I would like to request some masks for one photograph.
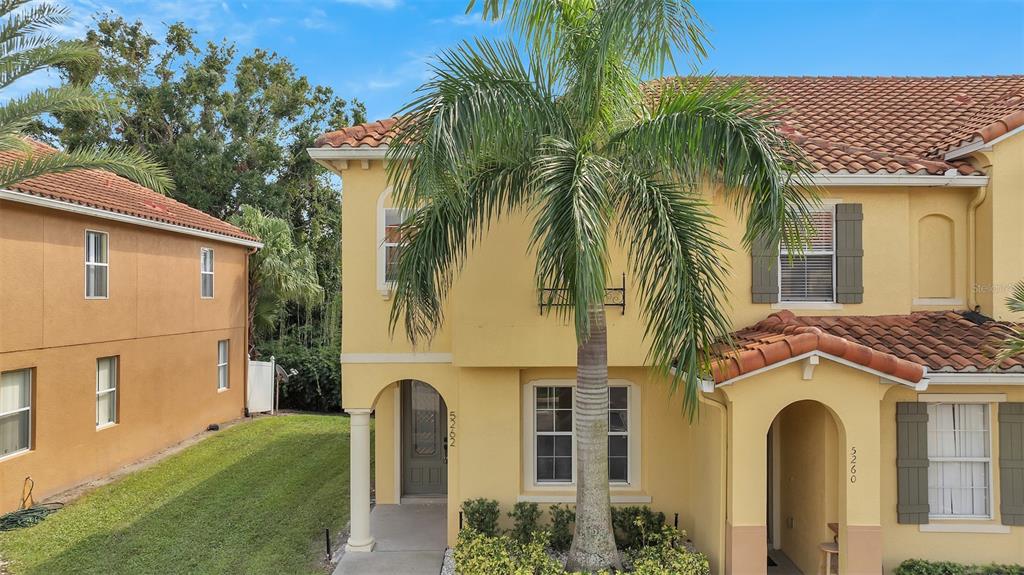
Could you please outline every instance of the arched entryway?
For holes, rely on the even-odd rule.
[[[822,544],[838,544],[844,468],[841,425],[829,409],[817,401],[803,400],[789,405],[779,412],[768,431],[766,445],[767,495],[768,573],[817,573],[822,561]]]

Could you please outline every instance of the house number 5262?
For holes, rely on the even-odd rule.
[[[456,438],[456,415],[455,411],[449,411],[448,447],[455,448]]]
[[[850,483],[856,483],[857,479],[857,449],[854,445],[850,450]]]

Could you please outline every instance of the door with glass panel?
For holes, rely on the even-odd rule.
[[[436,390],[429,385],[420,381],[410,380],[401,383],[402,407],[401,419],[402,429],[402,494],[418,496],[442,496],[447,494],[447,447],[446,405]]]

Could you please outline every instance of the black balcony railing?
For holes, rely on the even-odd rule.
[[[538,298],[538,305],[539,311],[542,315],[547,307],[565,307],[569,305],[567,294],[565,289],[553,288],[543,288],[540,292]],[[605,301],[604,305],[607,307],[619,307],[623,316],[625,314],[626,306],[625,273],[621,277],[621,283],[619,287],[611,287],[605,289]]]

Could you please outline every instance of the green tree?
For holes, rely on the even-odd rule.
[[[1004,341],[997,355],[997,364],[1003,360],[1012,357],[1024,354],[1024,330],[1015,326],[1013,329],[1013,334]],[[1006,298],[1006,303],[1010,311],[1017,313],[1024,313],[1024,281],[1020,281],[1013,285],[1011,295]]]
[[[673,53],[699,58],[705,53],[705,35],[697,15],[687,0],[573,0],[559,1],[483,0],[484,17],[504,20],[520,42],[477,40],[439,54],[431,78],[403,111],[390,150],[389,177],[397,204],[413,212],[403,231],[409,242],[399,257],[390,328],[402,327],[413,343],[430,338],[443,322],[444,299],[470,248],[495,221],[523,211],[530,215],[534,229],[527,249],[534,255],[536,288],[558,288],[569,306],[558,308],[573,318],[578,345],[575,405],[576,461],[576,528],[567,565],[572,570],[593,571],[619,565],[611,525],[607,462],[608,402],[605,291],[609,281],[609,246],[616,241],[625,247],[646,324],[650,362],[681,396],[692,417],[696,410],[700,376],[708,371],[711,345],[728,337],[731,326],[724,308],[726,274],[721,257],[726,247],[711,208],[702,195],[703,183],[720,184],[729,203],[746,222],[745,245],[762,236],[798,249],[812,193],[797,185],[805,167],[798,149],[777,130],[776,121],[744,87],[696,77],[658,85],[658,93],[645,95],[642,80],[673,68]]]
[[[308,305],[319,303],[323,298],[323,291],[318,282],[313,255],[308,247],[295,244],[290,226],[286,220],[264,214],[259,208],[243,204],[239,214],[230,219],[231,223],[262,241],[263,247],[249,258],[249,313],[250,347],[256,340],[257,334],[273,333],[286,303],[298,303]]]
[[[46,114],[83,113],[115,119],[120,111],[110,101],[97,96],[87,85],[69,84],[45,90],[33,90],[22,96],[7,98],[0,107],[0,153],[6,152],[7,160],[0,169],[0,188],[7,188],[19,182],[48,173],[57,173],[80,169],[103,169],[122,175],[163,194],[174,187],[168,172],[148,155],[117,148],[101,148],[81,146],[68,150],[55,150],[33,143],[26,137]],[[45,68],[87,66],[99,61],[99,55],[94,48],[82,42],[58,41],[46,31],[66,21],[70,12],[65,8],[45,3],[29,4],[29,0],[3,0],[0,5],[0,93],[9,92],[16,81]]]

